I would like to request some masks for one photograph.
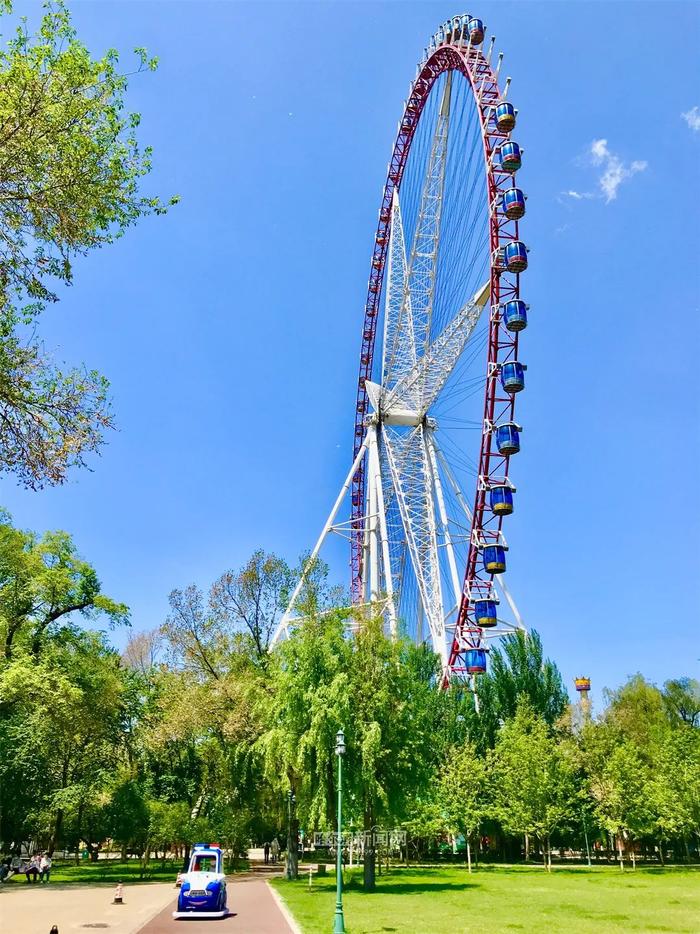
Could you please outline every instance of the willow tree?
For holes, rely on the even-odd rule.
[[[335,734],[341,727],[345,732],[347,749],[344,771],[348,824],[355,824],[371,835],[379,823],[385,827],[404,818],[418,790],[427,788],[434,759],[433,746],[437,689],[436,657],[425,649],[403,641],[392,641],[384,635],[380,620],[366,619],[352,638],[345,634],[346,613],[339,611],[308,618],[273,655],[269,670],[269,691],[264,698],[265,714],[260,718],[269,725],[257,743],[265,758],[266,775],[281,797],[290,789],[295,793],[300,815],[310,828],[333,825],[335,810]],[[367,890],[374,888],[375,856],[372,844],[365,849],[364,883]]]
[[[106,379],[90,368],[62,369],[47,355],[36,335],[36,318],[46,305],[58,300],[58,286],[72,284],[75,258],[114,241],[144,215],[163,213],[168,207],[159,199],[141,194],[140,181],[151,170],[151,151],[138,143],[139,115],[125,110],[127,75],[121,71],[115,49],[95,59],[78,38],[63,0],[48,1],[36,33],[32,35],[24,18],[0,52],[0,469],[15,474],[24,485],[33,488],[64,482],[69,467],[82,464],[87,454],[98,449],[112,421]],[[157,61],[137,48],[134,72],[156,68]],[[11,14],[10,0],[0,0],[0,12]]]

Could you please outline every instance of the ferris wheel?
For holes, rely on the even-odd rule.
[[[499,87],[502,53],[494,60],[494,36],[485,49],[483,21],[466,13],[444,23],[430,40],[410,86],[388,168],[374,243],[363,323],[351,467],[311,556],[311,565],[331,532],[349,539],[352,605],[382,613],[388,633],[405,632],[419,642],[429,640],[442,661],[445,681],[486,671],[488,640],[525,627],[504,579],[508,547],[505,532],[516,501],[510,461],[519,452],[521,427],[515,420],[515,400],[525,384],[525,366],[519,356],[519,335],[527,326],[529,308],[521,296],[520,279],[528,264],[528,252],[518,230],[527,199],[515,182],[523,152],[512,136],[518,113],[508,98],[510,77]],[[284,638],[297,618],[294,607],[305,582],[302,576],[272,641]]]

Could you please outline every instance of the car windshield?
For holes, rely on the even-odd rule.
[[[194,861],[193,871],[200,872],[216,872],[216,858],[212,856],[197,856]]]

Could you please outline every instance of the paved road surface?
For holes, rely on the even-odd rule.
[[[150,883],[124,886],[124,905],[113,905],[115,886],[104,884],[79,885],[54,883],[28,885],[23,881],[0,884],[0,934],[47,934],[54,923],[58,926],[60,934],[89,934],[87,928],[105,928],[104,934],[133,934],[166,905],[173,906],[177,893],[173,883]]]
[[[176,899],[140,930],[139,934],[199,934],[294,934],[278,906],[264,879],[257,877],[249,876],[228,881],[228,898],[229,916],[224,919],[181,920],[177,921],[172,918],[172,912],[175,908]]]

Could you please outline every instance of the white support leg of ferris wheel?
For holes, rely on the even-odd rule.
[[[273,635],[271,642],[271,648],[275,645],[283,635],[287,635],[292,610],[298,598],[324,542],[332,528],[335,518],[344,499],[347,494],[353,478],[367,450],[368,440],[366,435],[361,446],[321,533],[293,592],[286,609]]]
[[[432,473],[432,481],[435,493],[445,549],[447,553],[448,564],[455,600],[458,607],[461,602],[462,590],[459,578],[444,499],[433,438],[433,430],[427,430],[425,440],[427,453]]]
[[[379,553],[379,545],[378,526],[379,522],[377,500],[377,481],[373,471],[373,466],[370,459],[369,496],[370,509],[369,520],[369,558],[370,562],[369,585],[369,596],[372,603],[376,602],[379,598],[380,586]],[[372,440],[371,439],[368,445],[368,452],[372,450]]]
[[[447,651],[439,558],[430,466],[423,438],[424,430],[423,425],[417,425],[409,434],[399,434],[385,427],[383,437],[392,483],[396,496],[409,554],[420,597],[430,631],[434,651],[447,663]]]
[[[374,495],[381,552],[381,561],[383,570],[390,634],[394,639],[397,634],[397,623],[395,607],[393,583],[393,570],[390,557],[390,548],[383,486],[376,425],[372,423],[368,433],[369,437],[368,452],[370,482],[374,487]],[[375,589],[378,597],[380,590],[380,580],[378,578]]]
[[[454,493],[464,512],[469,524],[472,522],[472,512],[456,480],[448,462],[434,438],[433,439],[435,451],[445,471],[446,476]],[[496,591],[500,590],[509,605],[518,629],[526,631],[525,624],[514,600],[504,580],[504,575],[499,575],[493,579]]]

